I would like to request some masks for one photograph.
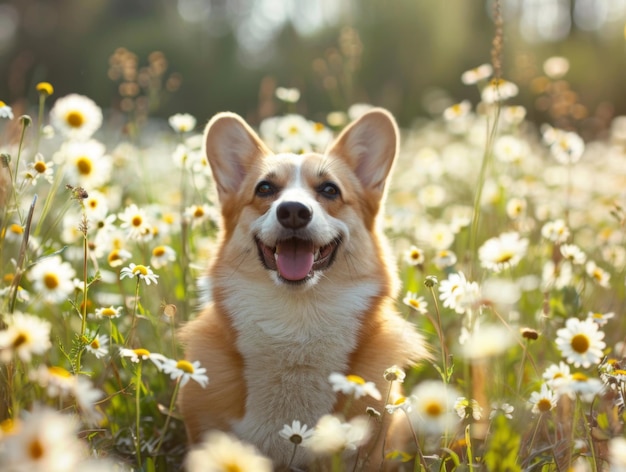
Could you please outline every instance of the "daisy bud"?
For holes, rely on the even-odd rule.
[[[2,167],[7,168],[8,168],[11,161],[11,157],[9,154],[5,153],[1,153],[0,156],[0,160]]]
[[[50,83],[46,82],[41,82],[36,85],[36,89],[40,94],[44,96],[48,96],[53,94],[54,90],[53,86]]]
[[[32,123],[32,118],[28,115],[23,115],[19,117],[19,121],[22,123],[25,128],[31,125]]]
[[[431,288],[438,284],[438,281],[436,276],[427,276],[424,282],[424,285],[429,288]]]

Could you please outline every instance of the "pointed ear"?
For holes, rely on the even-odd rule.
[[[344,159],[353,170],[362,184],[367,189],[383,192],[386,179],[392,167],[399,145],[399,132],[393,116],[387,110],[376,108],[365,113],[346,128],[331,146],[327,154],[331,157]]]
[[[247,173],[257,160],[272,153],[263,143],[258,136],[241,117],[233,113],[224,112],[216,115],[207,124],[204,135],[204,151],[212,170],[214,180],[215,180],[220,198],[237,192]]]

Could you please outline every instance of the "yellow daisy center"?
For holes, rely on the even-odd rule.
[[[573,350],[581,354],[587,352],[590,346],[590,340],[586,335],[582,334],[577,334],[572,337],[570,344]]]
[[[364,385],[365,384],[365,380],[361,377],[357,375],[350,375],[346,376],[346,378],[349,382],[360,385]]]
[[[80,156],[76,161],[76,166],[78,170],[81,175],[90,175],[92,172],[93,167],[92,162],[90,158],[86,156]]]
[[[6,107],[7,106],[5,102],[1,100],[0,101],[0,108]]]
[[[414,250],[412,252],[411,250],[410,257],[411,259],[416,260],[420,259],[421,255],[420,251]]]
[[[28,343],[30,338],[29,337],[27,333],[21,332],[17,334],[17,335],[14,339],[12,345],[13,349],[17,349],[18,348],[24,344]]]
[[[153,256],[158,257],[162,257],[165,253],[166,252],[164,246],[158,246],[153,249]]]
[[[34,163],[33,167],[37,172],[41,174],[45,172],[47,169],[48,168],[45,162],[41,161],[38,161]]]
[[[204,208],[197,206],[199,207],[196,207],[194,212],[193,215],[195,218],[199,218],[203,217],[205,213],[203,209]]]
[[[588,377],[584,374],[580,372],[575,372],[577,373],[572,374],[572,380],[580,382],[586,382],[588,379]]]
[[[17,224],[11,224],[10,229],[11,232],[17,235],[19,235],[23,234],[24,230],[23,227]]]
[[[547,412],[551,410],[552,408],[552,403],[549,399],[545,398],[541,398],[537,403],[536,405],[538,410],[543,413],[543,412]]]
[[[424,408],[424,412],[429,416],[432,417],[436,417],[440,416],[443,412],[443,410],[442,406],[439,402],[435,401],[430,401],[430,402],[426,404]]]
[[[419,308],[421,305],[420,301],[419,301],[415,299],[409,299],[409,303],[411,307],[415,308]]]
[[[226,472],[244,472],[240,465],[236,463],[226,463],[224,464],[223,465],[223,471]]]
[[[322,123],[316,122],[313,125],[313,127],[314,131],[318,132],[323,131],[325,127],[324,126]]]
[[[76,110],[72,110],[66,114],[65,119],[66,123],[73,128],[79,128],[83,125],[85,121],[85,117],[81,112]]]
[[[135,227],[140,227],[143,223],[143,218],[140,216],[142,215],[135,215],[131,220],[131,224]]]
[[[48,372],[52,375],[58,377],[66,378],[70,378],[71,376],[70,372],[63,368],[58,366],[51,366],[48,368]]]
[[[16,426],[15,421],[9,418],[0,422],[0,431],[1,431],[5,433],[11,433],[15,428]]]
[[[142,265],[137,265],[132,271],[134,275],[140,275],[144,276],[148,275],[148,271],[146,267]]]
[[[42,94],[51,95],[53,94],[54,90],[53,86],[50,83],[46,82],[41,82],[36,85],[36,90]]]
[[[406,398],[407,397],[401,396],[394,402],[394,406],[395,404],[396,406],[404,404],[406,400]]]
[[[110,307],[106,307],[108,308],[103,308],[100,313],[103,316],[108,317],[112,317],[117,315],[117,311],[114,309]]]
[[[93,339],[93,340],[90,344],[90,346],[94,349],[99,349],[100,347],[100,343],[97,337]]]
[[[29,443],[27,448],[29,457],[33,460],[40,460],[44,456],[45,450],[41,442],[37,437]]]
[[[176,367],[184,372],[189,373],[191,374],[195,372],[195,370],[193,366],[189,361],[183,360],[179,360],[176,365]]]
[[[53,273],[46,273],[43,278],[43,282],[46,287],[50,290],[52,290],[56,289],[59,285],[59,279],[57,275]]]
[[[294,135],[298,134],[299,130],[300,129],[296,126],[292,126],[288,128],[288,133]]]
[[[138,348],[133,350],[133,352],[139,357],[149,356],[150,354],[150,353],[147,349],[141,348]]]
[[[497,263],[504,263],[508,262],[514,257],[513,253],[509,251],[505,251],[498,256],[496,260]]]

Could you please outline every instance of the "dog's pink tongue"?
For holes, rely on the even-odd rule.
[[[279,243],[276,250],[276,263],[278,271],[284,279],[295,281],[304,279],[311,271],[314,262],[313,243],[297,239],[293,239]]]

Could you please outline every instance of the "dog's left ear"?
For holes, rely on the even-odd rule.
[[[374,108],[364,114],[345,128],[327,152],[328,156],[344,159],[353,170],[365,188],[382,193],[384,189],[386,179],[392,167],[399,145],[399,132],[393,116],[386,110],[379,108]]]

